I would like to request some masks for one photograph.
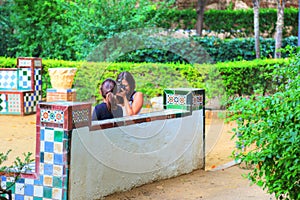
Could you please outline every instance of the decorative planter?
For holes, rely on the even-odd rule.
[[[75,68],[49,68],[48,70],[52,87],[52,88],[57,89],[71,89],[72,87],[73,82],[75,74],[77,69]]]

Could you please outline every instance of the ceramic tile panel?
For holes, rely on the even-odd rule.
[[[40,118],[41,122],[53,123],[62,124],[64,123],[64,111],[56,110],[51,110],[41,109],[40,113]]]
[[[36,151],[38,156],[36,156],[36,170],[35,178],[20,178],[12,188],[12,199],[44,199],[68,200],[68,185],[70,157],[70,136],[72,132],[72,128],[70,128],[73,123],[72,119],[74,116],[75,122],[82,123],[90,120],[90,114],[91,104],[83,103],[78,103],[55,103],[49,104],[41,103],[38,105],[37,120],[37,134]],[[13,182],[12,177],[7,177],[1,176],[1,184],[4,189]],[[54,124],[60,123],[67,127],[67,129],[54,127],[48,127],[48,125]],[[49,122],[44,124],[39,122]]]
[[[7,89],[16,90],[18,86],[17,83],[18,79],[17,70],[10,70],[4,71],[0,70],[0,89]]]
[[[35,70],[34,77],[35,87],[34,89],[38,91],[42,91],[42,70],[40,68],[36,68]]]
[[[19,81],[18,79],[19,85],[19,89],[22,90],[31,90],[31,78],[34,78],[30,76],[32,75],[31,73],[31,69],[29,68],[20,68],[19,71]]]
[[[82,110],[75,110],[72,112],[73,122],[73,123],[77,124],[75,123],[88,122],[89,120],[89,111],[88,109],[84,109]]]
[[[0,94],[0,114],[1,112],[6,113],[7,111],[7,95],[5,94]]]
[[[24,99],[24,110],[25,114],[28,114],[36,112],[36,106],[41,99],[40,96],[36,95],[35,96],[35,92],[27,92],[26,94],[25,92]]]
[[[21,113],[21,94],[7,94],[8,98],[8,112],[11,113]]]
[[[39,58],[39,60],[35,59],[34,62],[34,66],[37,67],[42,67],[42,62]]]
[[[18,199],[45,199],[66,200],[67,198],[68,170],[65,168],[68,166],[68,162],[66,154],[70,153],[69,152],[69,146],[65,145],[68,140],[69,133],[59,128],[52,128],[40,127],[40,169],[40,174],[37,179],[21,178],[18,179],[16,184],[11,188],[12,192],[12,198],[17,200]],[[12,177],[1,176],[1,186],[6,189],[13,181]],[[55,144],[60,144],[63,148],[56,151],[55,148]]]
[[[187,101],[186,98],[187,100],[186,96],[182,95],[174,94],[167,94],[167,104],[182,105],[186,105],[187,102],[185,101]]]
[[[18,66],[21,67],[31,67],[32,65],[32,60],[30,59],[18,58]]]
[[[202,108],[204,104],[203,99],[204,101],[203,94],[194,94],[193,97],[192,108],[193,110],[197,110],[202,109]]]
[[[204,105],[203,102],[204,89],[190,88],[171,88],[169,89],[165,89],[164,92],[164,108],[167,109],[180,109],[187,110],[189,111],[202,109]]]

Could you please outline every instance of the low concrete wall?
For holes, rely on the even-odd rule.
[[[172,119],[159,120],[124,126],[91,131],[86,127],[73,130],[72,134],[70,172],[70,192],[69,190],[70,199],[96,199],[115,192],[127,190],[143,184],[184,174],[200,168],[204,168],[203,135],[203,114],[202,110],[193,111],[191,115]],[[142,115],[135,119],[142,119],[146,117]],[[166,115],[162,111],[161,116]],[[147,115],[151,116],[151,113]]]

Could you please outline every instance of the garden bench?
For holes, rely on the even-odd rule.
[[[17,68],[0,68],[0,114],[21,115],[31,114],[36,112],[36,106],[42,99],[42,58],[25,58],[21,57],[17,59]]]

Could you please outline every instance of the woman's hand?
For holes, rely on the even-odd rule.
[[[126,89],[125,91],[122,87],[121,90],[121,91],[115,94],[118,96],[122,97],[124,100],[126,97]]]

